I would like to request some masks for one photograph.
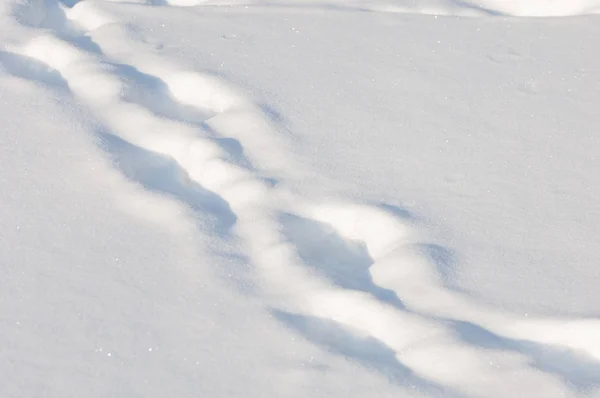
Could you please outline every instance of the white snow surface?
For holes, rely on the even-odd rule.
[[[0,397],[600,397],[600,112],[600,18],[600,0],[246,1],[152,0],[148,1],[3,0],[0,4],[0,224]]]

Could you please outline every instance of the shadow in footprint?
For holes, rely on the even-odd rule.
[[[467,9],[480,12],[486,14],[490,16],[500,17],[504,17],[508,16],[507,14],[499,11],[483,7],[483,6],[462,0],[453,0],[453,2],[456,6]]]
[[[433,243],[418,243],[412,245],[412,248],[417,251],[423,256],[429,260],[431,264],[435,265],[441,280],[447,288],[465,294],[466,290],[457,287],[453,280],[455,276],[456,268],[456,257],[453,251],[440,245]],[[394,216],[409,224],[423,223],[423,220],[413,213],[399,206],[383,203],[377,203],[375,206],[385,211],[390,213]]]
[[[279,111],[272,106],[268,104],[264,103],[259,103],[259,107],[263,113],[270,121],[274,123],[279,124],[283,122],[283,117]]]
[[[280,220],[284,234],[296,247],[299,255],[307,266],[312,267],[334,284],[345,289],[351,289],[371,293],[378,299],[401,309],[405,308],[395,292],[378,286],[373,282],[369,269],[373,262],[364,243],[345,239],[336,232],[330,225],[289,214],[282,214]]]
[[[0,50],[0,66],[10,74],[27,80],[38,82],[62,89],[68,89],[68,85],[59,72],[38,61],[26,56],[21,55]]]
[[[75,5],[81,1],[82,0],[59,0],[59,2],[66,6],[70,8],[74,7]]]
[[[541,371],[559,376],[577,390],[584,392],[600,388],[600,363],[592,358],[567,349],[561,349],[557,347],[528,341],[511,339],[496,334],[474,323],[462,321],[449,320],[455,332],[462,341],[475,346],[489,349],[514,351],[530,357],[532,361],[531,365]]]
[[[381,341],[370,336],[365,337],[354,334],[340,323],[327,319],[274,310],[272,315],[288,327],[299,333],[310,342],[320,346],[333,353],[357,362],[363,367],[384,375],[391,381],[405,386],[409,385],[414,388],[426,392],[439,394],[443,391],[441,387],[416,375],[413,371],[398,360],[394,351]],[[449,396],[447,390],[444,396]]]
[[[399,206],[389,204],[385,203],[375,203],[374,206],[392,214],[396,217],[404,221],[409,222],[414,222],[419,221],[415,214]]]
[[[422,256],[426,257],[431,263],[435,265],[441,280],[445,286],[455,291],[465,292],[454,285],[453,280],[455,276],[455,254],[450,250],[437,244],[429,243],[421,243],[413,245],[414,248],[420,252]]]
[[[127,79],[131,82],[134,89],[130,90],[126,94],[126,98],[130,101],[134,102],[143,106],[158,116],[169,119],[185,123],[198,125],[203,123],[215,114],[209,110],[200,110],[194,107],[183,105],[173,98],[167,85],[160,79],[142,72],[130,65],[114,63],[110,64],[115,68],[115,72],[121,77]]]
[[[435,266],[441,280],[447,288],[464,293],[467,293],[458,287],[452,282],[455,275],[455,271],[456,262],[455,253],[450,249],[434,243],[417,243],[410,246],[426,258]],[[417,215],[399,206],[379,202],[373,205],[389,213],[399,219],[408,224],[417,224],[423,222]]]
[[[251,163],[246,156],[244,149],[240,142],[236,139],[228,137],[219,137],[216,132],[212,132],[210,127],[206,126],[205,129],[213,134],[214,140],[227,155],[227,160],[241,167],[249,170],[256,171],[251,164]]]
[[[101,145],[110,155],[123,174],[130,179],[150,190],[174,197],[187,205],[194,211],[200,214],[208,215],[214,224],[215,231],[221,236],[228,236],[231,228],[236,223],[236,217],[228,203],[219,196],[205,189],[195,182],[188,179],[187,174],[174,160],[161,156],[129,143],[114,135],[107,133],[99,133]]]

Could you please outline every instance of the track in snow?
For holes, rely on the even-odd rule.
[[[276,317],[310,341],[389,375],[391,379],[435,392],[444,391],[477,396],[505,396],[517,386],[524,395],[557,396],[565,391],[565,384],[578,390],[600,386],[600,319],[566,319],[513,315],[483,305],[444,286],[436,261],[443,261],[443,249],[422,238],[411,222],[384,208],[357,203],[341,198],[324,200],[305,198],[278,185],[278,171],[293,175],[301,169],[278,143],[278,133],[261,108],[223,80],[207,74],[186,70],[151,51],[115,16],[103,11],[102,2],[85,1],[74,4],[49,3],[44,24],[51,29],[1,57],[0,61],[16,74],[28,79],[38,79],[66,87],[90,108],[106,126],[103,135],[105,146],[125,175],[146,187],[175,197],[195,210],[214,214],[216,235],[239,240],[265,286],[264,293]],[[249,158],[245,152],[271,155]]]

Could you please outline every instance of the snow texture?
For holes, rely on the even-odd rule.
[[[197,1],[5,0],[0,6],[0,198],[0,314],[0,395],[4,397],[357,397],[374,396],[529,397],[600,396],[600,250],[600,166],[597,106],[600,102],[600,23],[600,1],[528,0],[446,1]]]

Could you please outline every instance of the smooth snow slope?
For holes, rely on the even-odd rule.
[[[5,272],[2,290],[2,396],[483,396],[595,396],[600,385],[600,327],[596,237],[600,231],[598,159],[598,50],[594,39],[600,32],[595,17],[540,20],[490,18],[491,13],[465,3],[452,4],[458,10],[479,10],[480,20],[358,12],[329,5],[171,8],[167,5],[88,1],[60,3],[50,0],[4,3],[1,17],[2,181],[0,261]],[[590,12],[594,6],[579,4],[562,14]]]

